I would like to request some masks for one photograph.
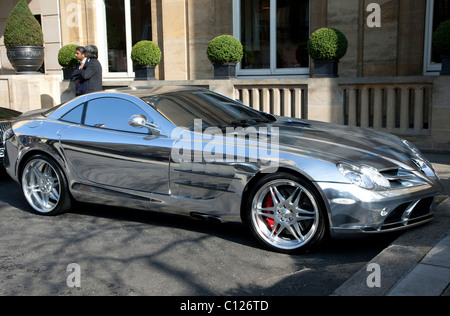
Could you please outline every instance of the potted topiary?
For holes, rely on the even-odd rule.
[[[433,36],[433,46],[436,52],[441,56],[442,60],[442,68],[441,75],[450,75],[450,20],[441,23],[435,32]]]
[[[43,35],[41,27],[39,23],[33,15],[28,6],[25,0],[20,0],[18,2],[11,12],[6,23],[4,33],[4,43],[7,48],[7,55],[12,65],[19,74],[24,74],[35,73],[39,70],[43,63],[44,59]]]
[[[76,48],[79,46],[75,44],[64,45],[59,51],[58,56],[58,62],[63,69],[63,79],[66,80],[70,80],[73,72],[76,68],[78,61],[76,57]]]
[[[244,53],[244,49],[242,45],[239,40],[234,37],[230,35],[222,35],[217,37],[210,41],[207,51],[207,55],[209,60],[214,66],[214,79],[227,79],[236,77],[236,64],[242,60]]]
[[[338,30],[333,28],[321,28],[313,33],[308,41],[307,46],[308,52],[313,60],[314,62],[314,76],[312,77],[318,78],[339,77],[338,72],[338,64],[340,59],[346,54],[348,47],[348,41],[344,34]]]
[[[161,60],[162,54],[160,49],[157,44],[151,41],[144,40],[137,43],[133,46],[131,53],[131,58],[134,64],[135,72],[135,80],[155,80],[155,68]]]

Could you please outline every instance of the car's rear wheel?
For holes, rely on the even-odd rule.
[[[63,174],[58,164],[48,157],[41,155],[37,155],[28,160],[22,172],[21,184],[25,197],[32,208],[38,213],[42,215],[57,215],[66,211],[70,208],[71,204],[70,196],[67,187],[67,183]]]
[[[250,192],[247,207],[247,220],[253,233],[260,242],[268,248],[279,252],[290,253],[304,251],[319,243],[324,238],[326,225],[321,202],[319,195],[309,182],[289,174],[283,173],[268,175],[259,180]]]

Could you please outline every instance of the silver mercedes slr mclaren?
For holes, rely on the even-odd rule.
[[[408,228],[431,221],[435,208],[434,199],[444,191],[439,178],[432,166],[413,145],[394,136],[372,130],[276,116],[258,111],[208,90],[190,87],[166,87],[151,89],[131,88],[114,90],[82,96],[51,109],[35,111],[24,114],[4,133],[5,158],[4,164],[9,175],[21,185],[25,198],[34,211],[43,215],[56,215],[70,210],[73,201],[180,214],[216,222],[241,221],[248,225],[255,237],[270,250],[288,253],[303,251],[318,244],[327,233],[380,233]]]

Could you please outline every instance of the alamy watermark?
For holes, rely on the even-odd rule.
[[[71,273],[67,276],[66,283],[68,287],[73,288],[80,288],[81,286],[81,266],[75,263],[72,263],[68,265],[66,270]]]
[[[381,268],[379,264],[375,263],[369,263],[367,267],[366,271],[370,273],[366,279],[366,283],[369,288],[380,288],[381,286]]]
[[[174,161],[179,163],[186,162],[203,163],[201,162],[214,163],[257,163],[265,167],[264,171],[277,169],[279,165],[279,130],[277,127],[265,126],[255,127],[257,126],[239,127],[228,126],[223,128],[212,126],[205,129],[202,119],[195,119],[194,124],[193,131],[182,128],[176,128],[172,133],[171,137],[176,140],[173,145],[171,154]]]
[[[371,28],[377,27],[377,28],[381,27],[381,6],[377,3],[370,3],[367,7],[366,12],[371,12],[368,16],[366,22],[368,27]]]

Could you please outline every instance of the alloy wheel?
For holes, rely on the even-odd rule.
[[[52,212],[57,207],[61,194],[61,183],[60,178],[57,172],[49,162],[43,159],[33,159],[27,163],[24,169],[22,177],[22,186],[25,197],[31,206],[38,212],[44,214]]]
[[[304,186],[295,181],[287,179],[277,179],[266,183],[260,187],[253,198],[251,214],[251,219],[252,225],[258,237],[267,244],[272,247],[281,250],[295,250],[301,248],[309,243],[314,237],[319,229],[321,222],[320,211],[313,193]]]

